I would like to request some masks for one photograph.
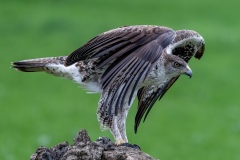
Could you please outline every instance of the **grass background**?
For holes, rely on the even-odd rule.
[[[240,32],[239,9],[240,1],[196,0],[174,0],[170,1],[151,0],[147,1],[139,0],[123,0],[119,1],[111,0],[98,1],[83,0],[79,1],[75,0],[37,0],[33,1],[27,0],[1,0],[0,5],[0,73],[0,159],[9,160],[29,159],[30,155],[35,152],[36,148],[42,145],[48,147],[67,140],[71,143],[73,138],[81,128],[87,129],[92,140],[96,139],[100,136],[112,137],[108,131],[104,132],[100,131],[96,116],[96,111],[99,95],[88,95],[74,83],[42,73],[21,73],[9,68],[11,61],[34,58],[66,55],[82,45],[97,34],[122,25],[150,24],[167,26],[176,29],[192,29],[197,31],[205,38],[206,44],[205,54],[201,60],[192,59],[190,65],[194,73],[192,80],[183,75],[161,101],[156,103],[145,123],[141,124],[137,135],[133,133],[134,118],[136,111],[136,104],[132,107],[127,120],[127,130],[129,141],[137,144],[146,152],[154,157],[164,160],[216,160],[240,160],[240,117],[239,82],[240,75],[239,66]]]

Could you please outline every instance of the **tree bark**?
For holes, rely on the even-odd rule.
[[[42,146],[37,149],[36,152],[31,155],[30,160],[156,160],[147,154],[141,151],[140,148],[136,147],[136,145],[122,145],[118,146],[114,144],[111,140],[105,137],[101,137],[94,142],[91,141],[85,129],[82,129],[74,139],[74,144],[70,146],[68,142],[63,142],[56,145],[49,149]]]

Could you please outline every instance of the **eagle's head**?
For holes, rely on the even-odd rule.
[[[170,54],[165,54],[165,62],[164,60],[165,74],[168,76],[173,77],[178,76],[182,74],[188,75],[191,79],[192,75],[192,71],[187,63],[181,58],[177,56]]]

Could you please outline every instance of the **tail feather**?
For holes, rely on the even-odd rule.
[[[26,72],[37,72],[46,71],[48,65],[51,64],[64,64],[65,62],[66,57],[64,56],[60,57],[53,57],[41,58],[25,60],[20,61],[16,62],[12,62],[12,68],[13,68],[19,71]]]
[[[18,62],[13,62],[12,64],[12,68],[14,68],[19,71],[26,72],[39,72],[45,70],[42,68],[46,65],[45,64],[37,63],[32,63],[20,61]]]

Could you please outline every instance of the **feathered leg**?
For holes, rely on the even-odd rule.
[[[114,142],[118,145],[122,143],[126,143],[126,142],[123,138],[121,134],[121,131],[119,130],[119,126],[118,122],[119,124],[118,120],[118,116],[113,116],[112,120],[112,124],[110,128],[110,130],[113,135],[116,142]]]
[[[129,112],[130,107],[132,104],[136,96],[137,92],[136,90],[133,95],[132,101],[131,101],[129,106],[128,103],[129,102],[125,102],[123,107],[123,111],[119,112],[118,119],[118,123],[117,123],[119,131],[124,142],[125,140],[125,143],[128,143],[128,140],[126,132],[126,122],[127,116]]]
[[[129,105],[128,108],[127,108],[122,112],[118,115],[117,120],[117,126],[119,131],[121,135],[121,137],[124,142],[124,143],[128,143],[128,141],[126,131],[126,121],[129,108]]]
[[[119,121],[118,116],[114,115],[109,115],[107,111],[109,109],[105,107],[109,107],[111,106],[106,106],[104,105],[107,98],[109,96],[107,92],[103,93],[98,104],[98,108],[97,113],[98,120],[100,123],[101,129],[104,130],[109,129],[113,136],[117,144],[125,143],[121,135],[121,132],[119,130],[119,124],[118,126]]]
[[[112,95],[108,95],[108,92],[103,92],[99,102],[98,107],[97,115],[102,129],[109,129],[114,137],[115,140],[117,145],[119,145],[123,143],[128,143],[128,140],[126,132],[126,121],[129,110],[133,102],[135,97],[136,97],[137,91],[135,91],[133,95],[133,98],[129,106],[128,101],[128,99],[127,98],[123,104],[122,109],[121,111],[120,108],[117,114],[118,115],[113,114],[111,115],[107,112],[110,106],[110,102],[106,102],[106,101],[110,101],[112,99],[107,97]],[[116,103],[113,103],[113,107],[115,104]]]

